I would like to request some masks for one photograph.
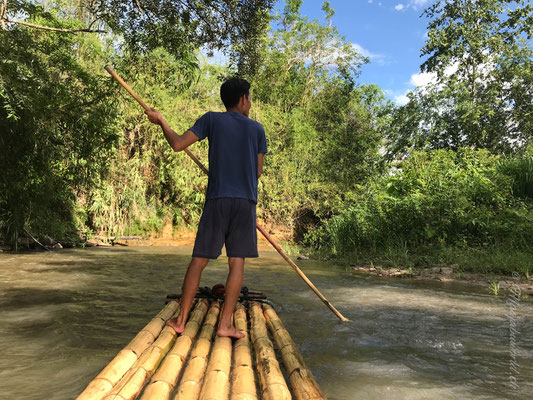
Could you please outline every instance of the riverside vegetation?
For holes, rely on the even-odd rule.
[[[197,226],[207,179],[184,154],[174,154],[159,131],[147,122],[141,109],[105,73],[101,67],[109,62],[147,103],[159,109],[176,132],[183,132],[206,110],[223,111],[217,93],[222,78],[236,73],[252,81],[254,104],[251,117],[264,124],[270,149],[259,185],[259,217],[274,226],[289,227],[295,244],[319,256],[359,263],[411,268],[456,265],[456,270],[528,275],[533,271],[533,151],[532,117],[533,71],[531,63],[532,6],[526,2],[457,0],[435,3],[424,12],[429,21],[422,71],[436,73],[435,84],[411,92],[406,106],[393,105],[377,85],[361,85],[357,81],[361,65],[368,62],[334,27],[334,11],[326,1],[323,5],[324,23],[300,15],[301,0],[286,0],[283,10],[272,10],[273,1],[250,0],[239,2],[212,1],[210,13],[199,3],[186,9],[181,2],[144,1],[121,6],[113,0],[98,2],[67,0],[41,3],[16,1],[0,12],[3,24],[0,65],[0,235],[5,247],[18,249],[23,236],[50,237],[76,242],[87,236],[155,235],[169,222],[176,228]],[[23,14],[25,22],[49,28],[102,30],[106,33],[65,33],[8,21]],[[225,49],[227,57],[222,63],[209,62],[202,54]],[[192,149],[203,162],[207,162],[207,143],[199,142]]]

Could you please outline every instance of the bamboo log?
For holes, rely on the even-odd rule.
[[[232,378],[231,395],[231,400],[257,400],[257,394],[251,354],[251,349],[247,324],[246,310],[242,304],[238,303],[234,315],[234,320],[236,329],[243,333],[245,337],[236,341],[234,348],[234,362]]]
[[[104,399],[109,400],[118,395],[121,399],[128,400],[135,399],[139,394],[146,383],[151,377],[174,342],[176,337],[176,333],[173,328],[166,326],[155,342],[145,350],[137,360],[133,366],[119,382],[115,385],[110,393]]]
[[[157,327],[161,325],[160,331],[166,320],[179,310],[179,303],[175,301],[171,301],[155,316],[135,337],[124,349],[120,351],[110,363],[93,379],[82,393],[78,396],[77,400],[99,400],[104,398],[121,379],[133,366],[142,352],[153,342],[158,334]]]
[[[231,367],[232,345],[231,338],[227,337],[222,337],[216,336],[211,354],[208,362],[204,380],[200,394],[200,400],[227,400],[229,396],[229,379]]]
[[[207,366],[209,353],[213,336],[220,311],[220,303],[217,301],[213,301],[210,307],[200,334],[191,352],[191,354],[177,390],[174,400],[195,400],[199,397],[205,371]]]
[[[156,316],[157,318],[161,318],[162,319],[166,322],[166,320],[171,319],[174,314],[178,313],[180,309],[180,305],[179,301],[173,301],[175,302],[170,301]]]
[[[172,348],[164,359],[156,373],[152,377],[143,394],[140,400],[155,399],[161,400],[168,399],[176,384],[180,373],[191,347],[193,341],[206,314],[208,302],[204,299],[200,299],[197,303],[189,318],[184,331],[176,340]]]
[[[310,370],[308,369],[298,348],[283,325],[275,310],[269,305],[263,304],[265,318],[274,339],[279,350],[294,393],[297,400],[312,400],[327,399],[321,391]]]
[[[262,309],[260,304],[256,302],[252,302],[249,308],[251,323],[251,335],[256,357],[256,363],[258,370],[263,399],[267,398],[271,400],[280,400],[291,399],[292,397],[280,369],[274,350],[273,345],[269,338]]]

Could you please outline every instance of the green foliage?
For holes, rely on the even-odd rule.
[[[344,202],[381,168],[378,151],[389,108],[380,89],[374,86],[356,86],[355,82],[361,63],[368,61],[360,56],[331,23],[334,12],[326,1],[322,8],[325,14],[325,25],[316,20],[310,21],[299,13],[301,1],[296,0],[286,2],[284,10],[274,17],[278,28],[270,33],[265,43],[263,65],[253,79],[252,87],[255,103],[252,116],[265,125],[269,144],[269,153],[265,160],[265,174],[259,187],[260,196],[265,207],[265,214],[272,222],[292,227],[296,239],[301,239],[306,231],[323,219],[343,209]]]
[[[183,153],[176,154],[168,145],[160,129],[148,122],[141,108],[129,97],[121,96],[121,129],[123,133],[118,149],[111,162],[109,172],[88,195],[87,202],[89,209],[86,223],[91,230],[105,236],[128,234],[156,235],[165,220],[171,220],[174,226],[196,227],[202,208],[207,179],[191,160]],[[160,110],[174,130],[180,134],[193,125],[194,121],[208,109],[217,110],[221,105],[219,101],[214,101],[212,93],[219,90],[218,76],[228,73],[224,68],[210,65],[202,66],[202,71],[189,67],[187,60],[177,60],[164,49],[157,48],[145,56],[137,57],[135,64],[123,59],[117,66],[117,71],[128,81],[135,82],[134,89],[145,101]],[[201,142],[195,145],[194,152],[207,165],[207,143]],[[123,94],[121,88],[117,86],[118,94]]]
[[[533,141],[532,117],[533,97],[532,87],[533,77],[531,40],[532,34],[533,7],[525,1],[497,0],[478,1],[462,0],[438,1],[426,10],[425,14],[429,19],[427,40],[421,54],[428,57],[421,67],[422,71],[434,74],[436,82],[410,94],[408,104],[398,109],[395,113],[389,136],[389,151],[392,156],[405,152],[405,148],[448,148],[456,150],[464,146],[489,149],[497,153],[509,153],[524,147]]]
[[[477,151],[462,149],[458,152],[440,150],[414,153],[404,161],[396,164],[389,174],[374,183],[350,204],[345,211],[327,221],[322,228],[308,236],[308,243],[323,251],[341,255],[352,253],[360,249],[384,249],[403,245],[408,249],[424,246],[440,247],[444,246],[475,247],[503,246],[520,249],[528,248],[533,240],[533,204],[519,200],[513,196],[513,178],[502,172],[496,157],[483,150]]]
[[[67,236],[75,230],[73,218],[75,195],[90,187],[98,176],[105,171],[109,155],[116,141],[117,133],[115,126],[117,111],[108,86],[102,76],[94,73],[90,67],[95,59],[103,60],[106,51],[103,46],[89,38],[41,31],[20,27],[3,33],[3,44],[0,48],[0,148],[0,171],[0,232],[9,244],[16,248],[17,239],[25,229],[39,235]],[[58,23],[51,14],[37,14],[32,22],[54,25]],[[76,26],[77,22],[61,21],[62,25]]]
[[[128,53],[143,55],[161,47],[178,59],[189,59],[200,47],[222,50],[229,54],[233,65],[240,74],[252,74],[257,70],[259,63],[259,50],[262,38],[269,22],[269,12],[273,5],[273,0],[241,0],[237,1],[215,0],[192,1],[170,0],[147,0],[137,1],[103,0],[98,1],[86,0],[56,0],[38,3],[27,0],[16,0],[8,2],[7,13],[12,18],[17,18],[21,15],[42,16],[48,19],[53,16],[56,22],[51,26],[65,28],[62,19],[77,20],[77,29],[84,28],[107,30],[118,36],[118,41]]]
[[[271,33],[265,40],[262,58],[263,63],[254,79],[254,97],[264,103],[274,105],[286,112],[295,107],[306,107],[312,103],[314,96],[323,89],[328,82],[334,82],[345,81],[348,85],[353,84],[353,77],[358,75],[360,66],[368,60],[357,53],[351,43],[347,41],[332,24],[334,12],[330,7],[328,2],[324,2],[322,8],[325,14],[326,24],[322,25],[319,21],[315,20],[310,21],[299,13],[301,0],[288,0],[282,13],[273,17],[273,22],[278,24],[279,28]]]
[[[498,281],[491,281],[490,285],[489,286],[489,290],[496,296],[498,296],[500,289],[500,282]]]
[[[501,171],[513,179],[513,192],[515,196],[527,198],[533,201],[533,146],[528,153],[521,155],[506,156],[500,160],[500,167]]]

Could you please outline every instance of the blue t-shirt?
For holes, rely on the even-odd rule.
[[[249,199],[257,203],[257,189],[258,153],[267,153],[267,147],[264,129],[261,124],[239,113],[233,112],[208,112],[199,118],[191,129],[201,140],[207,137],[209,141],[209,175],[206,199],[210,199],[226,197]]]

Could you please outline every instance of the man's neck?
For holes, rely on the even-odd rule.
[[[234,107],[226,109],[227,112],[233,112],[238,113],[245,116],[244,112],[238,107]]]

